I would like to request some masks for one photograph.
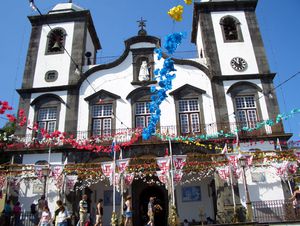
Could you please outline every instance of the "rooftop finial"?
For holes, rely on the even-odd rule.
[[[144,20],[143,20],[142,16],[141,19],[138,21],[136,21],[140,24],[138,25],[141,29],[138,31],[138,35],[141,36],[146,36],[147,34],[146,30],[143,28],[146,27],[145,21],[146,22],[148,21]]]

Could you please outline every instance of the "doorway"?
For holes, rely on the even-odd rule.
[[[146,225],[149,219],[147,215],[149,198],[152,197],[156,197],[156,203],[162,207],[161,211],[155,214],[155,226],[163,226],[167,225],[168,207],[168,193],[164,186],[159,186],[155,184],[150,184],[150,185],[145,182],[138,180],[133,182],[132,191],[134,213],[133,222],[135,226],[142,226]]]

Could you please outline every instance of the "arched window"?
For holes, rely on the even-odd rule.
[[[62,53],[64,52],[65,40],[66,33],[64,29],[62,28],[56,28],[52,30],[51,30],[48,35],[48,39],[47,43],[46,54],[57,54]]]
[[[188,134],[204,133],[204,116],[202,102],[202,94],[206,93],[205,91],[187,84],[170,93],[170,95],[173,95],[175,100],[175,105],[177,114],[176,115],[178,128],[178,132],[183,135]]]
[[[224,42],[242,42],[243,40],[242,34],[240,26],[240,22],[234,17],[230,16],[226,16],[222,18],[221,17],[220,23],[223,35]]]
[[[114,116],[116,109],[116,100],[121,98],[119,96],[104,90],[101,90],[96,93],[84,99],[89,102],[90,115],[89,120],[89,128],[90,134],[88,135],[100,137],[101,136],[108,136],[112,135],[115,131],[116,117],[114,117]]]
[[[58,129],[59,118],[59,114],[61,106],[62,105],[60,104],[65,102],[59,97],[53,94],[46,94],[40,96],[34,100],[31,104],[31,105],[35,107],[35,118],[34,120],[37,124],[39,128],[38,132],[35,136],[41,139],[42,138],[41,129],[45,130],[47,133],[51,133]]]
[[[262,92],[262,89],[255,84],[248,82],[237,82],[230,87],[227,92],[231,94],[232,101],[233,101],[236,120],[237,125],[239,129],[244,128],[242,127],[254,128],[261,117],[260,108],[258,98],[258,92]]]
[[[132,108],[132,116],[133,120],[132,125],[133,128],[143,128],[148,127],[148,124],[150,120],[150,114],[149,105],[151,101],[151,96],[152,94],[149,87],[141,87],[132,91],[126,98],[131,100]]]

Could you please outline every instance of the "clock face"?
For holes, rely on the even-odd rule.
[[[243,58],[239,57],[234,57],[231,61],[230,63],[233,69],[239,72],[245,71],[247,68],[247,63]]]

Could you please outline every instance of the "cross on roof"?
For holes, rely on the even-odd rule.
[[[138,26],[141,27],[141,30],[144,30],[144,27],[146,27],[145,21],[146,22],[148,21],[144,20],[143,19],[141,16],[141,20],[137,21],[139,24]]]

